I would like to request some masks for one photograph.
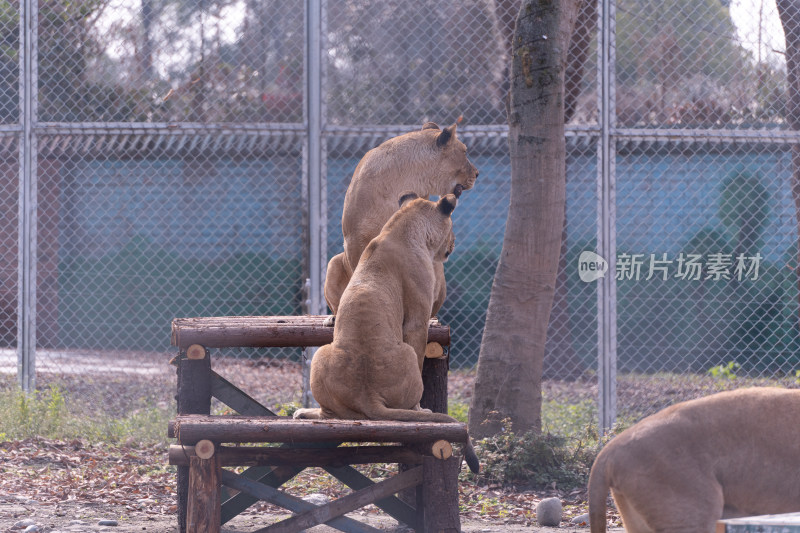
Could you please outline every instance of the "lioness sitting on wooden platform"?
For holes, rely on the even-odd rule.
[[[401,209],[391,217],[382,230],[367,246],[349,284],[342,295],[332,343],[319,348],[312,359],[310,381],[313,396],[321,407],[316,409],[301,409],[295,412],[295,418],[328,418],[439,422],[457,422],[448,415],[421,409],[419,403],[423,393],[422,370],[436,282],[436,264],[444,262],[454,248],[451,214],[457,205],[457,198],[450,193],[435,203],[411,193],[400,197]],[[469,441],[465,449],[467,462],[474,472],[480,466]]]
[[[722,518],[784,513],[800,511],[800,477],[796,474],[800,460],[800,390],[772,388],[750,388],[720,393],[674,405],[644,419],[611,440],[598,455],[591,469],[588,494],[591,533],[606,532],[606,501],[610,488],[626,530],[631,533],[657,532],[714,533],[716,521]]]
[[[428,122],[419,130],[392,138],[367,152],[356,167],[347,190],[343,206],[342,225],[344,251],[331,259],[328,263],[324,287],[325,298],[334,316],[338,313],[341,297],[358,263],[363,251],[370,241],[380,233],[384,225],[398,209],[397,199],[405,192],[413,192],[423,198],[453,193],[458,197],[462,191],[472,188],[478,176],[478,170],[468,159],[466,146],[457,139],[456,124],[443,129],[433,122]],[[431,316],[436,313],[444,300],[446,292],[443,267],[440,262],[435,266],[437,283],[435,300]],[[333,325],[333,315],[326,324]]]

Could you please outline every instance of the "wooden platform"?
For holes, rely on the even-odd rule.
[[[194,343],[209,348],[238,347],[313,347],[331,343],[333,339],[333,328],[322,325],[327,316],[321,315],[305,315],[301,316],[240,316],[177,318],[172,321],[171,332],[172,345],[185,351]],[[450,328],[433,319],[429,325],[428,342],[436,342],[444,346],[450,346]]]
[[[371,502],[399,521],[419,531],[459,531],[457,478],[462,458],[452,455],[452,443],[466,443],[467,433],[465,424],[408,423],[383,421],[297,420],[277,416],[213,370],[210,348],[316,346],[332,342],[333,328],[323,326],[324,316],[297,317],[209,317],[174,319],[172,326],[172,343],[180,350],[173,362],[178,366],[178,416],[169,424],[168,434],[178,442],[170,447],[169,462],[178,466],[178,515],[180,531],[218,532],[222,525],[257,501],[265,500],[295,512],[295,516],[257,531],[294,533],[322,522],[346,532],[367,532],[375,529],[343,515]],[[355,492],[322,506],[316,506],[276,489],[310,465],[321,467]],[[423,406],[438,412],[447,412],[447,374],[450,337],[449,327],[431,321],[428,340],[441,344],[443,357],[425,360]],[[374,483],[350,465],[378,462],[403,464],[397,475]],[[210,403],[213,396],[239,414],[232,416],[210,416]],[[239,491],[234,497],[223,498],[222,486]],[[239,475],[223,467],[250,467]],[[273,443],[268,447],[251,445],[259,443]],[[403,492],[404,499],[393,496]]]

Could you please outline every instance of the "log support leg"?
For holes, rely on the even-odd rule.
[[[424,388],[422,397],[419,405],[434,412],[447,414],[448,410],[447,400],[448,386],[449,354],[437,358],[426,357],[423,365],[422,376]],[[417,523],[421,525],[422,509],[419,504],[421,488],[416,489],[406,489],[397,495],[405,503],[417,509]],[[399,469],[400,473],[409,469],[412,465],[400,464]],[[429,343],[428,351],[431,344],[435,344],[442,351],[441,345],[437,343]]]
[[[211,376],[210,357],[208,352],[202,345],[193,345],[178,355],[177,384],[177,414],[209,414],[211,399]],[[178,466],[177,473],[178,522],[180,532],[187,531],[186,517],[187,513],[189,480],[189,467]]]
[[[417,523],[423,527],[418,527],[418,532],[433,533],[456,533],[461,531],[459,512],[458,476],[460,465],[460,458],[454,456],[444,460],[426,456],[423,460],[422,509],[422,521]]]
[[[212,456],[206,459],[196,456],[190,458],[189,492],[192,496],[188,502],[186,522],[186,529],[188,533],[202,532],[219,533],[221,528],[221,471],[219,461],[219,455],[214,453],[212,448]]]

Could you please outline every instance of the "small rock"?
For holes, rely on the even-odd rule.
[[[561,521],[562,505],[559,498],[554,497],[552,498],[547,498],[539,502],[536,508],[536,517],[538,525],[545,527],[557,527]]]
[[[571,521],[572,524],[578,526],[588,526],[589,524],[589,514],[587,513],[574,517]]]
[[[12,529],[23,529],[35,524],[35,521],[31,519],[25,519],[17,522],[12,526]]]
[[[118,522],[115,520],[107,519],[103,519],[105,520],[100,520],[98,523],[99,526],[118,526]]]
[[[305,501],[313,504],[317,506],[323,505],[330,502],[330,498],[323,494],[319,493],[313,493],[301,498]]]

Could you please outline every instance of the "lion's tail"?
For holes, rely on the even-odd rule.
[[[368,418],[390,420],[416,422],[431,422],[450,423],[459,421],[445,414],[402,409],[396,409],[380,406],[373,412],[368,414]],[[464,450],[465,459],[468,466],[473,473],[479,473],[480,469],[480,465],[479,460],[472,445],[471,440],[468,435]]]
[[[601,450],[595,460],[590,472],[588,487],[589,513],[589,523],[591,533],[606,533],[606,522],[607,500],[610,487],[609,481],[607,477],[607,469],[606,454]]]

